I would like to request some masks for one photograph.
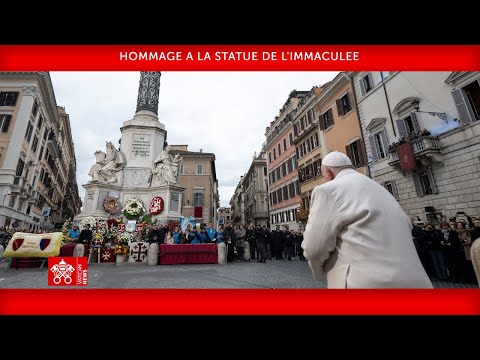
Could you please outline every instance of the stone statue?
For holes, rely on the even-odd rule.
[[[170,146],[167,145],[163,151],[158,155],[154,162],[153,175],[159,184],[160,185],[169,184],[173,184],[177,183],[178,174],[178,170],[180,163],[183,159],[178,153],[174,156],[171,155],[170,150]]]
[[[119,183],[121,179],[120,174],[118,174],[123,168],[126,164],[126,159],[124,154],[119,150],[117,150],[111,142],[106,142],[106,153],[98,150],[95,154],[96,160],[96,164],[91,167],[89,174],[93,179],[92,182],[96,182]]]
[[[89,176],[93,177],[91,182],[97,182],[102,180],[103,178],[100,177],[99,172],[103,165],[102,164],[106,156],[104,152],[99,150],[95,152],[96,164],[92,165],[89,172]]]

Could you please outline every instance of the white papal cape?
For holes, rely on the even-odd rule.
[[[340,171],[334,180],[316,187],[313,191],[309,219],[304,234],[302,247],[314,276],[318,280],[327,275],[328,288],[433,288],[432,284],[420,261],[413,243],[411,230],[412,225],[410,220],[393,196],[381,185],[367,177],[351,169]]]

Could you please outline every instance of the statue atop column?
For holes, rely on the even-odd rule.
[[[159,154],[155,160],[154,163],[153,175],[158,185],[173,184],[178,183],[178,171],[180,164],[183,159],[178,153],[174,156],[170,153],[170,146],[167,145],[163,151],[159,153]]]
[[[96,162],[91,168],[89,174],[92,178],[92,182],[120,183],[122,179],[121,172],[126,164],[126,158],[122,151],[116,149],[114,145],[110,142],[106,142],[106,152],[100,151],[95,152]]]
[[[145,71],[141,73],[138,95],[136,112],[138,113],[139,111],[146,110],[150,111],[158,115],[158,108],[161,72],[145,72]]]

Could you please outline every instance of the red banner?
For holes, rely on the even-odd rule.
[[[0,45],[0,71],[60,71],[77,70],[136,71],[140,70],[161,71],[319,71],[327,70],[338,71],[363,71],[384,70],[397,71],[416,70],[469,71],[480,70],[480,45],[8,45]]]
[[[54,288],[50,289],[0,289],[0,315],[480,315],[480,293],[479,289],[381,290],[274,289],[156,289],[65,289]],[[85,304],[104,304],[97,306],[85,306]],[[142,304],[142,306],[132,306],[132,304]]]
[[[408,171],[415,170],[417,167],[413,151],[413,147],[411,143],[406,143],[396,147],[396,151],[399,159],[400,166],[403,171]]]

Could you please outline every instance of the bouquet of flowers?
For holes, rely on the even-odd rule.
[[[137,218],[145,213],[145,208],[144,204],[142,200],[136,197],[134,197],[128,200],[127,200],[122,210],[122,212],[127,219],[132,220],[137,219]]]
[[[128,232],[124,232],[117,237],[117,242],[119,245],[124,244],[124,245],[128,245],[129,242],[133,242],[135,238],[133,234]]]
[[[123,244],[119,244],[115,249],[115,254],[120,255],[126,255],[128,251],[128,245]]]
[[[96,228],[96,219],[92,216],[88,216],[80,222],[79,228],[82,230],[84,229],[86,224],[88,224],[90,225],[90,229],[92,229],[92,230]]]

